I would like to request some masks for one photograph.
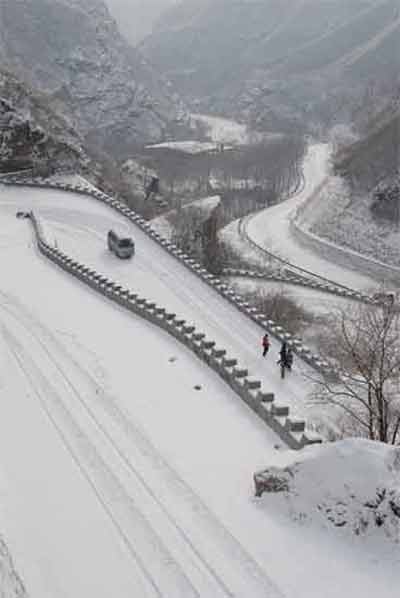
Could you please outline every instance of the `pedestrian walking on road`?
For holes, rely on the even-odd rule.
[[[287,351],[288,349],[286,341],[283,341],[281,346],[280,353],[279,351],[280,358],[277,363],[286,366],[287,360]]]
[[[293,369],[292,368],[293,362],[293,357],[294,357],[292,348],[290,347],[292,346],[288,346],[286,354],[286,365],[289,370]]]
[[[262,352],[263,357],[266,357],[267,354],[270,346],[270,343],[268,333],[265,333],[262,339],[263,353]]]

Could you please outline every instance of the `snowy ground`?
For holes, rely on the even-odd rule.
[[[396,267],[400,268],[400,254],[399,225],[395,223],[390,223],[383,220],[378,221],[373,218],[370,207],[370,201],[363,196],[352,197],[350,189],[344,180],[337,176],[330,178],[328,183],[321,193],[318,199],[319,209],[306,210],[305,217],[306,227],[312,232],[340,246],[344,246],[351,250],[367,255],[371,258]]]
[[[221,149],[221,144],[224,144],[224,150],[230,150],[232,146],[243,145],[260,141],[266,138],[273,138],[281,136],[277,134],[261,134],[253,131],[249,131],[246,125],[225,118],[193,113],[190,118],[193,124],[199,123],[206,127],[209,136],[212,141],[204,142],[192,140],[184,141],[172,141],[146,146],[150,149],[163,149],[167,148],[190,154],[195,154],[205,152],[217,151]]]
[[[185,210],[195,209],[201,212],[205,219],[209,216],[212,211],[217,207],[220,202],[220,195],[215,195],[184,203],[181,205],[180,209]],[[169,216],[173,215],[177,212],[176,208],[164,213],[152,219],[151,222],[152,227],[161,235],[170,241],[174,232],[174,228],[169,220]]]
[[[295,265],[337,282],[359,290],[368,289],[377,285],[377,281],[369,276],[361,274],[353,269],[338,265],[320,256],[310,249],[303,247],[291,233],[290,224],[298,210],[330,175],[329,158],[331,149],[325,144],[318,144],[310,147],[303,166],[303,171],[305,178],[305,186],[297,195],[275,206],[265,209],[246,220],[246,233],[255,244],[287,260]],[[261,265],[267,262],[239,233],[239,224],[236,220],[225,228],[222,234],[222,238],[231,244],[233,248],[247,258],[250,262]]]
[[[0,450],[8,490],[3,496],[4,517],[1,524],[31,596],[49,597],[158,596],[158,587],[164,596],[226,596],[225,584],[238,596],[245,596],[249,588],[254,596],[275,595],[266,568],[261,568],[254,560],[262,548],[261,537],[254,546],[246,534],[232,534],[251,495],[251,473],[254,462],[261,464],[279,440],[205,367],[172,340],[145,323],[122,312],[73,281],[46,262],[35,251],[28,222],[15,220],[15,210],[1,210],[2,229],[1,358],[1,387]],[[234,457],[231,445],[240,434],[249,440]],[[223,422],[226,443],[220,444],[220,430]],[[226,483],[233,485],[222,494],[216,490]],[[201,384],[201,392],[194,389],[195,384]],[[207,449],[203,440],[207,429]]]
[[[284,292],[287,297],[292,299],[309,312],[318,316],[327,316],[338,310],[344,310],[354,301],[308,287],[303,287],[299,285],[292,285],[275,281],[266,281],[242,277],[229,277],[230,283],[241,292],[249,293],[253,292],[266,293],[273,292],[275,293]]]
[[[190,141],[171,141],[169,142],[164,142],[147,146],[146,145],[147,149],[168,149],[177,151],[193,155],[202,153],[207,152],[213,152],[219,149],[220,145],[212,142]],[[228,147],[223,149],[229,149]]]
[[[371,441],[358,439],[348,439],[337,442],[324,444],[317,447],[308,447],[300,453],[282,453],[276,461],[277,465],[256,474],[261,483],[259,495],[263,496],[262,505],[265,509],[276,510],[296,520],[301,520],[304,525],[322,527],[329,529],[336,528],[342,537],[351,534],[367,537],[369,542],[373,545],[383,539],[395,544],[400,543],[400,448]],[[280,486],[281,490],[271,494],[270,488],[277,490]]]
[[[184,267],[139,229],[105,206],[89,198],[59,191],[47,191],[21,188],[7,190],[8,209],[11,215],[16,201],[20,209],[34,209],[60,249],[145,296],[160,303],[169,310],[192,322],[218,344],[226,349],[229,355],[236,357],[241,365],[249,370],[250,375],[262,381],[264,388],[275,393],[279,399],[285,391],[285,397],[296,414],[310,416],[308,403],[309,383],[304,379],[303,372],[308,370],[307,365],[297,362],[291,377],[282,381],[276,362],[280,346],[278,342],[273,341],[268,361],[260,359],[262,328],[250,320]],[[135,259],[131,261],[121,261],[108,252],[105,241],[107,232],[111,227],[121,235],[133,235],[136,245]]]
[[[191,113],[191,119],[194,123],[198,122],[205,125],[212,140],[216,143],[221,144],[243,145],[251,143],[255,143],[267,138],[270,139],[282,136],[275,133],[264,134],[258,133],[254,131],[250,131],[245,124],[241,124],[236,121],[220,117]]]
[[[46,261],[37,253],[29,221],[15,219],[15,211],[33,207],[60,248],[191,320],[224,347],[282,400],[302,413],[307,403],[308,384],[298,363],[292,377],[281,381],[273,358],[279,347],[273,344],[271,360],[260,360],[260,330],[133,226],[93,200],[64,192],[0,187],[0,266],[2,274],[0,297],[0,461],[2,472],[0,528],[31,598],[183,597],[292,598],[394,597],[398,595],[399,551],[383,539],[373,547],[362,538],[340,537],[317,526],[310,527],[267,508],[253,497],[252,471],[275,464],[284,447],[277,437],[205,366],[165,334],[107,302]],[[120,262],[106,251],[105,234],[110,227],[134,235],[138,251],[132,262]]]

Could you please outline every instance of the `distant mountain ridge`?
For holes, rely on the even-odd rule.
[[[170,84],[157,73],[140,54],[127,43],[120,33],[105,4],[99,0],[0,0],[0,50],[4,65],[32,87],[50,96],[64,115],[88,142],[98,146],[115,155],[129,155],[131,148],[146,142],[160,140],[169,124],[179,118],[183,112],[183,107],[177,95],[171,90]]]
[[[277,115],[283,120],[333,119],[332,101],[327,108],[329,97],[341,95],[345,90],[355,94],[372,77],[374,81],[399,77],[400,55],[400,17],[398,0],[268,0],[260,1],[238,0],[186,0],[165,13],[151,35],[141,44],[141,49],[154,64],[165,71],[188,100],[200,102],[217,110],[225,107],[265,128],[271,128]]]

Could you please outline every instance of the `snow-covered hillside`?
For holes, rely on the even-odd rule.
[[[88,164],[89,160],[83,148],[82,140],[74,129],[70,127],[68,122],[52,110],[48,100],[41,93],[36,93],[26,85],[8,72],[0,71],[0,171],[19,170],[25,168],[48,168],[57,164],[58,168],[66,167],[73,169],[78,169]]]
[[[302,210],[306,207],[305,221],[309,213],[310,221],[319,215],[322,222],[325,211],[335,211],[335,206],[324,207],[336,198],[329,193],[329,186],[332,181],[329,159],[330,149],[328,144],[315,144],[310,147],[303,165],[305,180],[305,187],[288,200],[254,214],[245,221],[246,236],[240,233],[240,220],[230,224],[221,232],[221,237],[238,252],[246,255],[248,259],[259,265],[265,265],[267,258],[255,251],[254,247],[266,250],[298,267],[314,273],[317,275],[359,290],[367,290],[377,286],[383,278],[379,273],[360,271],[359,262],[351,259],[350,254],[345,255],[339,264],[335,254],[320,253],[299,239],[294,226]],[[249,246],[249,239],[253,244]],[[355,231],[354,238],[358,235]]]

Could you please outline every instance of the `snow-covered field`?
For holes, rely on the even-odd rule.
[[[262,134],[255,131],[250,131],[246,125],[232,120],[220,117],[195,113],[191,113],[191,119],[194,123],[198,122],[207,128],[208,133],[213,141],[218,144],[225,143],[223,144],[241,145],[258,142],[264,139],[273,139],[282,135],[275,133]]]
[[[279,348],[275,342],[266,361],[260,357],[260,330],[142,233],[111,210],[90,199],[66,192],[0,187],[0,266],[3,278],[0,291],[0,466],[1,472],[0,529],[30,598],[161,598],[227,598],[290,598],[397,597],[400,574],[398,546],[382,534],[368,538],[329,530],[317,520],[312,526],[268,505],[268,500],[253,498],[252,472],[278,463],[286,451],[280,440],[208,368],[164,333],[108,302],[44,260],[36,249],[29,221],[15,219],[16,210],[35,208],[47,231],[61,249],[192,321],[234,356],[295,412],[306,415],[309,384],[302,376],[303,365],[297,363],[293,376],[282,381],[274,360]],[[135,237],[137,251],[133,261],[121,262],[106,251],[105,234],[110,227]]]
[[[258,133],[254,131],[249,131],[246,125],[225,118],[193,113],[190,117],[194,127],[198,123],[205,127],[207,135],[212,141],[198,141],[194,140],[178,141],[170,141],[154,144],[147,146],[148,149],[168,149],[194,155],[206,152],[213,152],[222,150],[227,151],[238,145],[242,145],[256,143],[266,139],[273,139],[281,136],[275,133],[265,134]]]
[[[193,123],[199,122],[206,127],[211,138],[216,143],[227,143],[244,144],[248,142],[248,133],[247,126],[239,123],[235,121],[219,117],[215,117],[207,115],[192,113],[190,117]]]
[[[217,151],[220,145],[212,142],[208,142],[194,141],[189,140],[187,141],[176,141],[164,142],[147,146],[147,149],[168,149],[177,151],[193,155],[202,153],[206,152],[210,152]]]

